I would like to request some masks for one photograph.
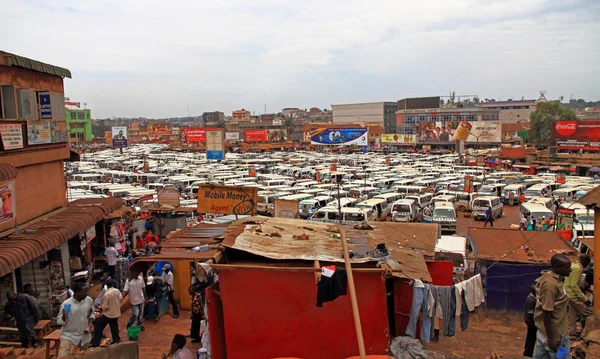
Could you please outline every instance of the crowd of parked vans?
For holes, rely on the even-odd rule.
[[[573,234],[570,240],[585,237],[593,230],[593,216],[583,216],[581,209],[575,206],[560,210],[573,203],[600,182],[592,177],[563,176],[553,173],[543,173],[537,176],[525,175],[517,171],[499,170],[483,167],[461,166],[457,155],[395,154],[387,157],[373,153],[347,155],[301,151],[290,153],[250,154],[227,154],[227,159],[219,162],[207,160],[204,154],[167,151],[162,144],[129,146],[122,155],[115,150],[106,150],[82,155],[81,162],[69,163],[68,201],[83,198],[110,196],[123,198],[127,203],[138,208],[157,201],[157,190],[164,188],[175,188],[179,190],[183,201],[195,202],[199,184],[211,184],[258,187],[258,214],[273,215],[275,199],[293,200],[298,202],[298,216],[307,220],[348,224],[370,221],[383,221],[439,223],[443,231],[453,233],[457,227],[457,212],[470,212],[475,219],[485,219],[487,209],[496,219],[503,216],[505,206],[521,206],[521,213],[528,217],[543,217],[563,223],[563,228],[569,224]]]

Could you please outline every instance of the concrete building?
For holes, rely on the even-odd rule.
[[[304,111],[298,108],[285,108],[281,110],[284,117],[297,117],[299,113],[303,113]]]
[[[250,111],[248,111],[244,109],[240,110],[237,110],[232,112],[232,120],[242,120],[240,121],[249,120],[250,118]]]
[[[122,201],[117,198],[98,198],[79,200],[67,204],[64,160],[77,160],[78,155],[69,151],[64,102],[64,78],[72,78],[69,70],[6,52],[0,51],[0,117],[1,149],[0,154],[0,200],[3,204],[0,219],[0,278],[0,293],[3,297],[8,290],[22,292],[24,284],[30,283],[39,294],[38,300],[53,316],[57,315],[57,296],[51,295],[62,293],[66,285],[70,285],[74,272],[87,267],[90,256],[83,257],[81,244],[85,246],[96,236],[95,225],[108,214],[122,206]],[[103,231],[98,237],[105,236]]]
[[[396,134],[417,134],[417,129],[422,122],[448,122],[471,121],[499,121],[499,116],[500,110],[495,109],[477,108],[436,108],[408,110],[400,110],[396,112]]]
[[[536,107],[536,100],[531,99],[527,100],[507,101],[485,102],[479,104],[480,108],[492,109],[499,110],[499,119],[501,123],[526,123],[529,121],[531,113],[535,111]]]
[[[91,141],[93,140],[92,127],[91,113],[90,109],[74,109],[66,108],[65,111],[68,136],[68,140],[69,144],[80,144]]]
[[[332,105],[333,121],[333,125],[336,126],[354,123],[363,123],[376,124],[382,127],[386,133],[394,133],[395,125],[395,113],[397,109],[397,102],[374,102],[372,103],[342,104]]]
[[[276,119],[272,119],[261,121],[257,121],[253,122],[247,121],[239,122],[237,132],[239,132],[240,138],[244,138],[244,134],[245,130],[280,130],[284,129],[283,126],[283,121],[280,119],[274,118]],[[293,118],[294,129],[288,135],[288,140],[298,142],[302,142],[303,138],[303,132],[304,120],[297,118]],[[236,131],[231,131],[227,130],[227,132],[234,132]]]
[[[579,120],[586,121],[596,121],[600,120],[600,107],[589,107],[584,109],[584,110],[577,113],[577,117]]]
[[[208,123],[213,123],[215,124],[219,122],[219,121],[223,121],[225,117],[223,112],[217,111],[213,111],[215,112],[204,112],[202,115],[202,119],[204,123],[205,127],[208,127]]]

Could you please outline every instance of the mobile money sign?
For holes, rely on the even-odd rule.
[[[248,215],[254,215],[257,211],[257,195],[258,189],[254,187],[216,186],[208,185],[199,185],[197,211],[200,213],[225,214]]]
[[[311,128],[310,135],[312,145],[349,145],[368,146],[368,128]]]

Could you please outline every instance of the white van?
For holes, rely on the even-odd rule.
[[[338,206],[345,207],[354,207],[355,205],[358,201],[358,199],[349,197],[347,198],[340,198],[338,202],[338,198],[331,201],[326,205],[329,207],[333,207],[338,208]]]
[[[457,225],[457,220],[456,213],[454,207],[452,203],[446,202],[439,202],[434,205],[433,213],[432,211],[431,216],[424,217],[424,222],[438,224],[442,232],[449,232],[456,233]]]
[[[512,205],[515,205],[520,203],[520,198],[521,194],[523,194],[525,190],[525,186],[521,184],[510,184],[503,188],[502,195],[503,203],[506,204],[511,204],[510,202],[511,194],[512,192],[512,199],[513,197]]]
[[[454,235],[450,236],[446,235],[442,235],[438,241],[435,250],[435,260],[452,260],[454,265],[454,278],[464,279],[465,274],[468,270],[467,251],[467,239],[464,237]]]
[[[426,207],[430,204],[433,197],[433,194],[429,193],[428,194],[424,194],[412,195],[407,196],[404,198],[415,200],[416,204],[422,209]]]
[[[319,196],[312,198],[303,200],[299,202],[299,214],[300,218],[306,219],[316,212],[319,209],[327,206],[327,202],[330,200],[329,196]]]
[[[392,213],[396,213],[395,219],[392,215],[392,221],[403,222],[412,222],[416,220],[417,212],[418,214],[419,209],[415,202],[415,200],[411,199],[400,199],[393,204],[392,209]]]
[[[402,199],[403,198],[402,194],[394,192],[388,192],[390,193],[385,193],[376,195],[372,198],[377,199],[382,199],[386,200],[386,201],[390,207],[398,200]]]
[[[280,197],[280,199],[285,200],[296,200],[300,202],[300,201],[312,198],[314,197],[313,195],[304,193],[296,193],[298,194],[287,195],[289,196]]]
[[[391,205],[389,205],[385,199],[373,198],[356,204],[356,208],[361,209],[367,213],[370,221],[375,220],[384,221],[389,214],[390,213]]]
[[[526,200],[533,199],[531,198],[538,197],[543,197],[552,194],[551,187],[549,184],[544,183],[540,183],[532,186],[526,189],[524,193]]]
[[[290,193],[286,192],[277,192],[259,191],[257,198],[257,212],[261,214],[273,215],[274,211],[274,200],[278,198],[290,195]]]
[[[356,208],[343,207],[341,210],[341,224],[345,225],[350,224],[359,224],[363,223],[367,221],[367,215],[362,209]],[[337,208],[329,207],[325,207],[318,210],[309,220],[314,221],[321,222],[336,223],[340,223],[340,214]]]
[[[434,206],[434,208],[437,203],[450,203],[450,205],[454,208],[456,208],[457,199],[456,196],[448,194],[441,194],[443,195],[438,195],[434,197],[433,196],[432,203]]]
[[[555,206],[553,199],[548,197],[535,197],[525,203],[535,203],[544,205],[546,208],[552,212],[555,212],[556,209]]]
[[[554,219],[554,213],[547,208],[544,204],[536,203],[522,203],[520,211],[526,218],[532,217],[536,219],[539,217],[544,217],[547,219]]]
[[[560,197],[566,201],[567,202],[574,201],[575,199],[576,192],[580,189],[571,187],[572,188],[561,188],[557,189],[552,192],[553,197],[557,198]]]
[[[492,207],[492,217],[498,218],[503,216],[503,205],[501,202],[500,197],[494,196],[482,196],[474,199],[471,205],[473,215],[474,219],[485,219],[486,215],[485,213],[488,207]]]

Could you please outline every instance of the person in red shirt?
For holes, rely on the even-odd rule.
[[[139,235],[137,235],[136,248],[141,249],[141,248],[145,248],[147,241],[144,239]]]
[[[154,237],[155,237],[151,230],[149,230],[146,235],[145,238],[146,243],[151,243],[149,242],[154,241]]]

